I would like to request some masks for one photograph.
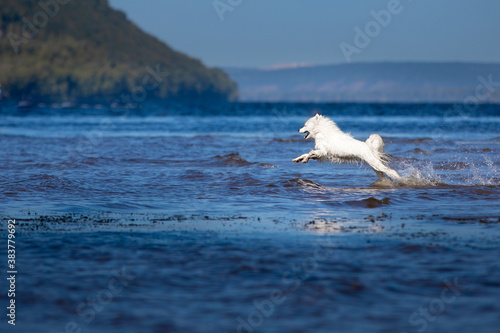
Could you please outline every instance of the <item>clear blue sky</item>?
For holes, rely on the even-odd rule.
[[[112,6],[125,12],[130,20],[179,51],[200,59],[209,66],[267,67],[279,64],[294,63],[312,63],[319,64],[346,63],[346,59],[339,45],[343,42],[354,46],[355,26],[364,31],[367,23],[374,20],[370,12],[386,9],[393,0],[217,0],[223,3],[236,5],[222,14],[223,22],[214,7],[214,0],[109,0]],[[431,61],[500,62],[500,0],[400,0],[399,14],[391,14],[391,21],[383,28],[379,23],[380,31],[372,25],[374,37],[370,38],[370,45],[358,49],[359,53],[351,53],[351,62],[390,61]]]

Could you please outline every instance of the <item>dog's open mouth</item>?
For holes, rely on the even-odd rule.
[[[310,134],[307,130],[305,133],[305,137],[303,137],[307,140],[310,136]]]

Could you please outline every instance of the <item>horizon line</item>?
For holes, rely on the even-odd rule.
[[[465,61],[414,61],[416,60],[402,61],[397,60],[395,61],[376,61],[360,61],[349,63],[342,62],[336,63],[324,63],[322,64],[306,62],[298,62],[282,63],[269,66],[257,66],[253,67],[249,66],[212,66],[212,68],[231,69],[243,69],[265,71],[272,71],[289,70],[305,68],[325,67],[336,66],[370,65],[391,64],[399,65],[406,64],[451,65],[449,64],[472,65],[500,65],[500,61],[496,62]]]

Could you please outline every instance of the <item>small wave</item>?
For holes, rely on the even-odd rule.
[[[370,208],[376,208],[385,205],[389,205],[391,199],[389,198],[378,199],[373,197],[368,198],[356,201],[350,201],[346,202],[346,204],[357,207]]]
[[[239,155],[239,153],[231,153],[226,155],[220,156],[222,155],[216,155],[216,156],[212,158],[215,159],[220,165],[225,166],[238,167],[242,167],[254,165],[258,165],[267,168],[277,168],[278,166],[271,164],[268,163],[250,162],[246,160]]]
[[[125,162],[128,164],[132,163],[136,164],[178,164],[183,163],[183,161],[177,160],[160,159],[140,158],[126,158],[128,159],[124,159],[120,162]]]
[[[432,155],[432,153],[421,149],[420,148],[416,148],[411,151],[414,153],[423,155],[428,156]]]
[[[467,163],[461,162],[441,162],[437,167],[438,169],[443,170],[459,170],[466,169],[470,167]]]
[[[207,177],[207,175],[202,172],[198,170],[188,170],[185,172],[179,177],[182,179],[195,180],[199,180],[203,179]]]
[[[271,164],[267,163],[259,163],[259,165],[265,168],[278,168],[278,166],[276,165]]]
[[[404,164],[420,162],[421,160],[417,158],[412,157],[410,158],[407,157],[391,156],[390,160],[395,163]]]
[[[469,153],[479,153],[488,152],[492,152],[493,150],[489,148],[464,148],[463,147],[462,152]]]
[[[66,179],[61,178],[56,176],[45,174],[41,174],[35,175],[30,176],[26,182],[22,184],[33,191],[61,190],[72,190],[75,188],[74,183]]]
[[[476,216],[468,217],[444,216],[442,219],[446,221],[449,221],[461,224],[475,224],[479,223],[486,224],[496,224],[500,223],[500,218],[497,216]]]
[[[429,137],[425,137],[421,138],[386,138],[388,139],[383,141],[387,141],[389,143],[398,143],[402,144],[415,143],[429,143],[433,141],[433,139]]]
[[[327,188],[322,185],[310,180],[306,179],[296,178],[292,178],[294,179],[286,180],[284,183],[284,187],[292,187],[307,188],[317,190],[327,190]]]
[[[300,142],[304,142],[304,139],[303,138],[299,139],[288,139],[274,138],[273,141],[276,142],[285,143]]]
[[[423,143],[432,142],[433,140],[434,139],[427,137],[422,138],[410,139],[405,142],[409,143]]]
[[[240,153],[229,153],[231,154],[220,156],[222,155],[217,155],[213,158],[218,161],[222,162],[223,165],[228,166],[235,166],[239,167],[243,166],[247,166],[255,164],[244,159],[238,154]]]
[[[201,135],[196,135],[191,138],[194,140],[198,140],[206,142],[214,142],[219,139],[218,138],[217,136],[209,134],[205,134]]]
[[[446,148],[438,148],[433,150],[433,153],[449,153],[455,151],[454,149]]]
[[[80,163],[93,166],[96,165],[112,164],[116,162],[115,161],[113,158],[105,157],[88,157],[86,158],[82,158],[80,161]]]

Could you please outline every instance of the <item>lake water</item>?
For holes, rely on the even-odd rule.
[[[0,178],[2,231],[9,219],[17,219],[17,327],[13,328],[3,320],[0,327],[10,332],[308,332],[471,332],[497,332],[500,321],[500,105],[484,105],[475,110],[449,105],[320,104],[235,104],[216,105],[150,104],[138,109],[91,108],[67,110],[48,107],[21,111],[4,104],[0,112],[1,173]],[[290,160],[312,149],[314,145],[296,131],[316,112],[330,117],[344,131],[363,141],[374,132],[384,137],[386,153],[392,156],[391,165],[405,180],[405,185],[375,186],[376,174],[366,166],[320,163],[294,164]],[[6,292],[1,292],[0,303],[7,305]],[[1,283],[2,290],[9,290],[6,282]]]

